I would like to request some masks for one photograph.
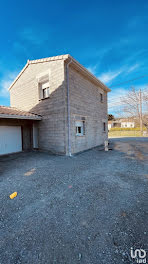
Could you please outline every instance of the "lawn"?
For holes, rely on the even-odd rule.
[[[108,136],[109,138],[116,137],[141,137],[142,136],[140,131],[109,131]],[[147,135],[145,134],[144,136],[148,137],[148,133]]]

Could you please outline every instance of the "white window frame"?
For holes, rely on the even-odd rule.
[[[50,93],[49,81],[45,82],[40,84],[41,86],[42,91],[41,89],[42,96],[42,99],[45,99],[49,97]]]
[[[81,120],[76,120],[75,123],[76,132],[76,136],[85,136],[85,121]],[[81,132],[79,134],[79,128],[81,128]]]
[[[50,97],[50,84],[49,82],[51,73],[50,70],[48,70],[46,71],[41,73],[36,76],[37,81],[38,85],[39,100],[43,100],[49,97]],[[44,95],[45,93],[45,97]]]

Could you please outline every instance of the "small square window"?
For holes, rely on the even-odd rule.
[[[75,126],[76,124],[76,134],[77,136],[81,136],[85,135],[85,121],[76,121]]]
[[[77,127],[78,131],[77,131],[80,135],[81,133],[81,127]]]
[[[40,83],[39,86],[39,98],[42,99],[48,98],[50,94],[49,81],[45,81],[47,82]]]
[[[46,88],[42,90],[43,92],[43,98],[45,98],[49,97],[49,87]]]

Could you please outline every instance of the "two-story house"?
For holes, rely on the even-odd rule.
[[[107,93],[111,90],[99,80],[70,55],[60,55],[62,56],[51,57],[43,59],[28,61],[25,66],[9,88],[11,107],[0,107],[0,154],[10,153],[33,148],[55,152],[56,153],[69,155],[86,150],[104,143],[108,136],[107,121]]]

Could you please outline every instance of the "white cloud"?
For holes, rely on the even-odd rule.
[[[95,66],[91,66],[87,67],[87,70],[93,74],[97,73],[96,72],[96,64]]]
[[[125,96],[127,94],[128,90],[123,88],[119,88],[121,89],[115,89],[108,94],[108,103],[109,105],[113,105],[117,103],[119,103],[121,97]]]
[[[0,81],[0,97],[5,97],[5,98],[9,97],[9,93],[8,89],[15,78],[16,78],[17,74],[16,72],[11,72],[13,73],[10,73]]]
[[[108,112],[111,113],[115,114],[116,112],[116,116],[118,112],[119,113],[121,114],[122,113],[122,109],[123,105],[121,98],[125,96],[127,94],[128,90],[124,88],[119,88],[121,89],[116,89],[112,91],[108,94]]]
[[[98,75],[98,79],[102,81],[104,83],[108,83],[112,81],[114,79],[121,74],[122,70],[117,70],[119,71],[109,71],[105,73],[102,73],[99,77]]]
[[[103,73],[99,76],[98,75],[98,79],[100,79],[103,83],[107,84],[109,83],[118,77],[121,73],[125,75],[127,74],[125,73],[129,73],[133,71],[139,67],[140,66],[138,63],[131,66],[132,67],[123,66],[123,67],[119,69],[114,71],[110,71]]]
[[[125,89],[126,88],[117,88],[119,89],[114,89],[109,93],[108,94],[108,112],[111,113],[115,114],[115,112],[117,116],[122,115],[123,108],[124,104],[122,101],[122,98],[126,96],[127,96],[128,92],[129,92],[129,88]],[[140,88],[142,91],[146,91],[147,90],[147,86],[145,85],[134,85],[135,88],[138,92]]]
[[[129,73],[133,71],[139,67],[140,65],[138,63],[134,65],[129,68],[127,72]]]

